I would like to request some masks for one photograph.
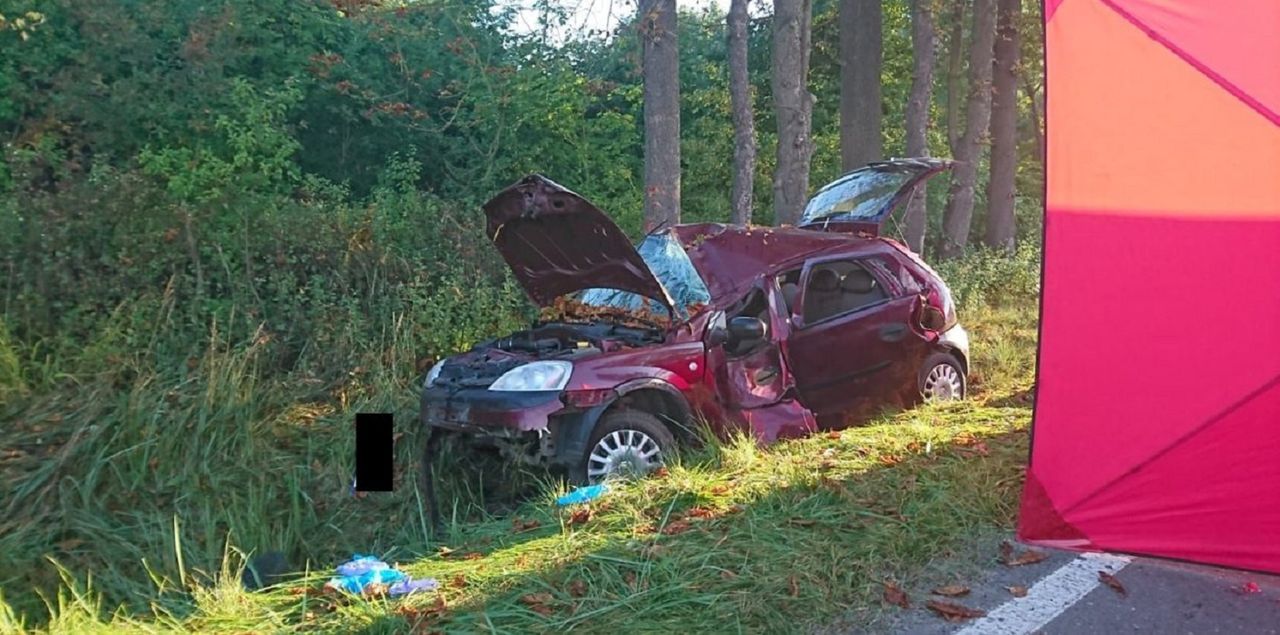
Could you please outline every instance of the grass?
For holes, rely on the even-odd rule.
[[[972,537],[1012,525],[1025,458],[1035,342],[1035,300],[1024,298],[1006,303],[972,303],[961,313],[974,338],[972,399],[884,415],[865,426],[760,448],[745,439],[715,441],[687,454],[663,476],[624,486],[591,506],[588,520],[552,505],[559,486],[535,474],[494,472],[455,463],[443,497],[455,501],[447,538],[430,541],[410,469],[394,494],[350,497],[351,416],[357,411],[393,411],[412,442],[413,398],[407,375],[359,370],[339,385],[316,386],[302,378],[267,382],[254,373],[254,346],[212,341],[200,368],[184,383],[142,375],[123,387],[88,384],[73,391],[12,404],[5,409],[0,483],[9,494],[0,507],[0,631],[401,632],[409,628],[455,632],[645,631],[794,632],[839,622],[866,627],[878,620],[880,584],[890,578],[908,583],[932,562],[961,552]],[[334,565],[355,552],[378,553],[415,576],[440,579],[443,590],[399,600],[344,599],[314,593]],[[245,553],[281,549],[305,573],[269,592],[249,593],[238,586]],[[412,367],[412,353],[387,346],[388,368]],[[409,465],[414,443],[400,443],[400,465]]]

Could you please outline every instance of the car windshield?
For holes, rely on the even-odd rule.
[[[710,303],[710,294],[705,283],[696,270],[683,247],[672,232],[665,231],[647,236],[636,248],[645,263],[670,296],[679,317],[688,317],[693,306]],[[665,314],[665,309],[658,301],[625,291],[603,288],[592,288],[580,292],[577,299],[582,303],[594,306],[618,308],[629,310],[645,310]]]

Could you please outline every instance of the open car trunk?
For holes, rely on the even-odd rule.
[[[798,224],[801,228],[862,234],[877,237],[884,222],[898,205],[908,198],[916,187],[929,178],[951,167],[952,161],[935,158],[915,158],[911,159],[895,159],[873,163],[853,171],[821,188],[809,201]]]

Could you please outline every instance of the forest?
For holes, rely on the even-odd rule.
[[[1043,41],[1038,4],[1009,0],[793,0],[684,7],[671,0],[642,0],[607,29],[563,31],[577,7],[540,0],[529,9],[499,0],[109,0],[4,0],[0,10],[0,473],[0,624],[70,631],[137,617],[177,628],[259,630],[310,618],[275,595],[242,612],[220,587],[253,551],[280,550],[296,562],[329,562],[363,549],[431,545],[412,486],[412,447],[397,447],[408,487],[383,500],[349,497],[352,414],[363,411],[393,411],[400,422],[414,422],[416,383],[436,359],[527,322],[535,313],[483,236],[481,202],[527,173],[541,173],[588,197],[636,239],[662,222],[793,223],[809,194],[852,168],[883,158],[926,155],[956,159],[951,175],[934,179],[888,230],[945,270],[964,306],[999,335],[987,376],[992,404],[1026,389],[1033,353],[1043,182]],[[464,504],[450,514],[461,544],[509,527],[515,479],[495,476],[481,485],[461,481],[442,484]],[[1009,433],[1024,427],[1022,403],[978,421],[967,405],[946,438]],[[516,599],[533,591],[494,572],[464,592]],[[421,615],[388,617],[339,606],[334,614],[393,631]],[[957,478],[998,480],[1024,448],[1011,438],[989,444],[1012,462]],[[1010,512],[1001,489],[973,523],[1000,524]],[[880,581],[840,579],[863,598]],[[746,627],[785,628],[786,611]],[[912,439],[878,437],[901,457]],[[458,620],[486,613],[474,594]],[[551,619],[529,600],[519,619]],[[515,622],[534,630],[564,628],[569,622]],[[668,617],[675,625],[698,611],[691,603]],[[797,604],[792,615],[838,616]],[[608,584],[633,585],[610,568]],[[666,493],[645,492],[660,507]]]

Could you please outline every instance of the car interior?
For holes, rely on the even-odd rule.
[[[860,309],[887,299],[888,295],[873,275],[855,261],[838,261],[817,265],[811,270],[804,298],[803,314],[806,323],[811,324]]]

